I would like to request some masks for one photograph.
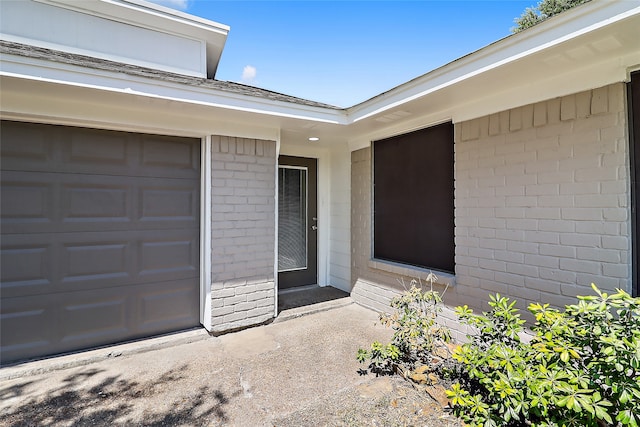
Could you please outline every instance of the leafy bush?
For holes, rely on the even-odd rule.
[[[442,298],[438,292],[433,290],[433,284],[438,278],[431,272],[426,280],[430,283],[430,287],[425,290],[421,280],[414,280],[410,282],[411,288],[391,301],[391,307],[395,309],[393,314],[382,313],[379,318],[382,324],[394,330],[391,343],[384,345],[377,341],[372,344],[369,350],[358,349],[357,359],[362,363],[369,361],[368,369],[375,374],[392,374],[397,373],[418,383],[426,383],[430,382],[429,372],[437,369],[439,363],[445,360],[450,354],[446,345],[451,339],[449,329],[436,323],[437,314],[441,309]]]
[[[592,286],[597,295],[578,297],[578,304],[567,306],[563,312],[546,305],[532,304],[528,307],[537,320],[532,329],[534,336],[528,343],[521,339],[524,323],[512,301],[497,294],[490,299],[491,311],[477,316],[466,306],[457,308],[457,314],[463,322],[476,328],[478,333],[455,351],[453,356],[462,366],[460,381],[447,391],[456,415],[472,426],[598,426],[613,425],[639,427],[640,421],[640,298],[633,298],[621,289],[611,296]]]
[[[589,1],[591,0],[541,0],[536,6],[526,8],[520,16],[514,20],[516,26],[510,30],[514,33],[522,31],[535,25],[553,16]]]

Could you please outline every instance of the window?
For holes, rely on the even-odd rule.
[[[441,125],[373,142],[374,224],[374,258],[454,273],[454,160],[453,123],[446,123]]]

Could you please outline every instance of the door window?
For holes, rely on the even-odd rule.
[[[280,166],[278,178],[279,204],[278,208],[279,218],[278,268],[280,272],[307,269],[307,198],[308,172],[306,168],[286,166]]]

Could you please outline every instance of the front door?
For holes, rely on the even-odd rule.
[[[286,156],[279,156],[278,179],[278,286],[280,290],[301,286],[317,284],[317,159]]]

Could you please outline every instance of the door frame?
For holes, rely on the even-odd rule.
[[[307,270],[298,272],[294,271],[289,272],[289,277],[286,281],[299,279],[306,282],[313,281],[316,283],[304,283],[298,286],[310,285],[317,285],[320,283],[319,276],[319,247],[320,235],[318,227],[315,232],[311,230],[313,224],[317,226],[319,222],[318,197],[318,178],[319,174],[318,167],[318,159],[314,157],[298,156],[292,156],[280,154],[278,157],[277,172],[278,176],[281,167],[295,169],[307,170],[307,209],[306,213],[307,219],[306,230],[307,240],[307,260],[308,264],[314,264],[315,276],[315,281],[305,276],[309,274]],[[280,284],[281,279],[278,264],[279,254],[277,251],[276,256],[276,277],[278,277],[278,291],[282,290]],[[276,209],[279,213],[279,189],[278,187],[276,199],[277,198]],[[285,289],[294,289],[299,287],[295,285],[288,285]],[[277,240],[279,245],[279,226],[277,229]],[[310,173],[312,166],[315,170],[315,174]]]

